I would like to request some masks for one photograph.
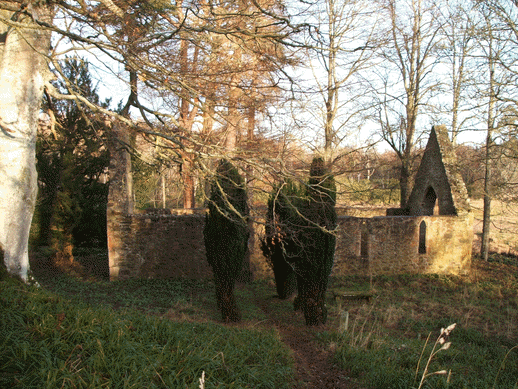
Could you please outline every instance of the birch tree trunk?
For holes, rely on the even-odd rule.
[[[29,4],[25,13],[16,13],[1,11],[0,28],[2,47],[0,51],[0,184],[0,244],[4,251],[4,262],[8,271],[26,281],[29,268],[28,253],[28,238],[35,205],[37,190],[37,177],[35,161],[35,147],[37,132],[37,120],[41,103],[44,85],[50,75],[46,60],[50,47],[51,32],[38,28],[34,20],[50,22],[53,15],[52,9],[41,2],[40,4]],[[12,2],[13,7],[20,3]]]

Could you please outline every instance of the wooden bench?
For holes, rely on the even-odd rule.
[[[349,300],[365,300],[370,303],[370,299],[374,296],[374,293],[369,291],[332,291],[332,294],[334,298],[335,302],[337,302],[339,312],[341,311],[342,301]]]

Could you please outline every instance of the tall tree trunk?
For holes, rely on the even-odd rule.
[[[252,216],[248,220],[248,227],[250,234],[248,241],[248,249],[245,256],[241,272],[237,279],[239,282],[252,282],[253,274],[251,264],[251,257],[256,244],[256,235],[254,229],[254,222]],[[255,136],[255,127],[256,117],[255,119],[256,111],[252,101],[247,110],[247,133],[248,143],[252,146]],[[252,209],[254,198],[253,180],[254,176],[254,170],[252,165],[247,165],[246,168],[247,196],[250,209]]]
[[[214,121],[215,109],[214,97],[214,93],[211,91],[207,97],[203,109],[203,132],[204,136],[208,136],[212,133]]]
[[[489,97],[487,123],[486,150],[484,165],[485,165],[484,188],[483,222],[483,226],[481,248],[481,255],[486,262],[489,256],[491,212],[491,152],[493,141],[493,131],[495,123],[496,94],[495,89],[495,62],[492,35],[489,36],[488,59],[489,81]]]
[[[400,207],[403,208],[407,207],[408,198],[410,194],[411,179],[410,166],[409,168],[410,162],[409,157],[406,157],[401,160],[400,179]]]
[[[183,209],[191,209],[195,207],[195,181],[193,168],[189,153],[182,151],[182,159],[181,170],[183,182]],[[186,96],[181,99],[180,110],[180,122],[183,131],[187,131],[190,132],[192,128],[192,122],[190,119],[189,109],[190,103]],[[187,94],[187,91],[183,92]]]
[[[484,260],[488,261],[489,255],[490,239],[489,241],[490,233],[490,227],[491,219],[490,215],[491,207],[491,200],[490,195],[484,194],[483,201],[483,226],[481,244],[481,255]],[[484,185],[485,191],[487,190],[487,180]]]
[[[191,156],[186,152],[182,152],[182,161],[181,170],[183,182],[183,209],[190,209],[195,208],[195,174]],[[191,104],[190,99],[190,92],[187,88],[183,88],[180,104],[180,111],[179,122],[182,128],[182,131],[191,132],[194,120],[197,111],[197,107],[195,104],[190,111]],[[199,48],[196,47],[193,56],[191,70],[189,66],[189,55],[188,57],[189,42],[185,39],[180,42],[180,68],[181,74],[187,75],[190,71],[194,71],[197,61]]]
[[[225,148],[228,153],[232,154],[236,148],[239,136],[239,114],[237,105],[239,104],[237,102],[239,94],[239,88],[232,86],[229,95],[228,115],[227,122],[227,130],[225,142]]]
[[[483,210],[483,223],[481,245],[481,255],[484,260],[487,261],[489,256],[490,238],[491,210],[491,157],[492,135],[492,123],[491,119],[492,115],[490,112],[489,117],[490,118],[486,141],[486,151],[484,163],[485,168],[484,183]]]
[[[183,190],[183,209],[191,209],[195,208],[195,183],[193,169],[191,162],[188,158],[188,156],[184,156],[181,168],[184,187]]]
[[[45,56],[49,53],[51,33],[38,28],[33,19],[28,14],[41,21],[51,22],[53,15],[52,9],[45,5],[34,2],[27,5],[27,13],[8,14],[4,11],[1,15],[27,26],[27,28],[0,26],[4,41],[0,61],[0,92],[2,99],[0,106],[0,187],[0,245],[4,251],[4,262],[9,272],[26,280],[29,268],[28,253],[28,238],[35,205],[37,190],[37,180],[35,151],[38,117],[45,83],[50,76]],[[16,2],[11,3],[13,7],[20,4]]]
[[[329,34],[329,49],[327,55],[328,64],[327,75],[327,97],[325,98],[326,114],[324,126],[324,160],[328,165],[331,161],[331,156],[334,137],[334,132],[333,128],[336,112],[338,93],[338,88],[336,80],[336,58],[337,50],[335,40],[336,36],[335,25],[336,20],[334,0],[328,0],[329,13],[330,13],[328,22]]]
[[[165,174],[164,172],[161,176],[161,192],[162,208],[166,208],[167,201],[166,200],[166,185]]]

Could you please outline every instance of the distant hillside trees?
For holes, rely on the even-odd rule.
[[[234,288],[236,279],[240,273],[248,247],[249,232],[247,222],[249,211],[247,203],[247,196],[243,178],[239,174],[236,168],[228,160],[221,160],[218,165],[212,185],[204,231],[204,237],[207,259],[213,270],[218,307],[222,314],[223,322],[235,322],[240,321],[241,317],[234,295]]]

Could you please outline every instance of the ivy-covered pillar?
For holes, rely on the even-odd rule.
[[[111,124],[111,131],[108,144],[110,154],[109,175],[109,189],[107,209],[107,228],[108,250],[110,280],[116,280],[120,278],[121,263],[122,259],[121,255],[124,239],[123,231],[121,227],[123,218],[134,212],[132,177],[131,170],[131,157],[128,150],[130,141],[130,137],[129,130],[119,122],[116,122]]]

